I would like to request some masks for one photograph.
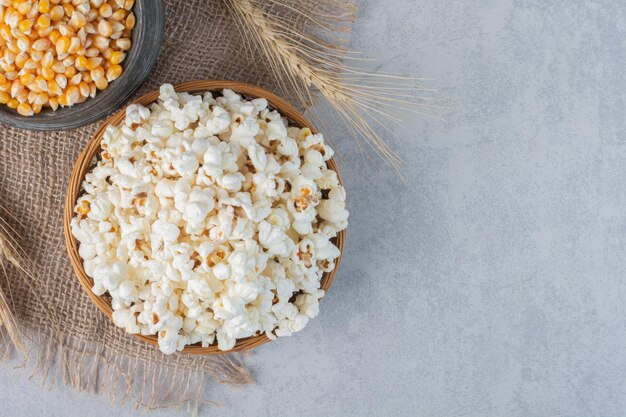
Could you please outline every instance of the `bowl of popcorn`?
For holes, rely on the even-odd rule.
[[[98,308],[128,333],[158,347],[165,355],[180,351],[195,354],[214,354],[252,349],[278,337],[291,335],[303,329],[319,312],[319,302],[329,288],[340,264],[348,218],[345,192],[331,148],[309,122],[289,103],[265,90],[245,84],[221,81],[201,81],[173,85],[165,84],[157,91],[147,94],[107,121],[91,140],[75,164],[68,188],[64,221],[66,242],[71,262],[81,284]]]
[[[125,104],[147,78],[156,61],[162,38],[164,13],[162,2],[153,0],[0,0],[0,123],[32,130],[63,130],[76,128],[99,120],[111,114]]]

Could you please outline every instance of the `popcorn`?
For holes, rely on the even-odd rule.
[[[323,274],[332,271],[340,252],[332,241],[347,225],[346,195],[337,175],[326,163],[333,153],[321,136],[305,128],[289,127],[286,119],[269,107],[266,99],[246,100],[229,89],[215,99],[209,92],[202,96],[175,92],[172,85],[161,86],[159,101],[149,107],[133,104],[128,107],[122,127],[110,126],[103,135],[101,158],[83,182],[84,194],[78,199],[71,225],[87,275],[95,281],[92,290],[96,295],[111,295],[114,323],[128,332],[157,336],[160,350],[167,355],[182,350],[188,344],[217,345],[220,350],[231,350],[239,339],[265,334],[272,339],[302,330],[310,320],[319,314],[320,284]]]

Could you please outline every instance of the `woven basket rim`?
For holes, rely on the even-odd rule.
[[[106,120],[103,124],[88,142],[76,161],[71,174],[67,190],[64,214],[64,232],[67,251],[76,276],[80,284],[100,311],[110,318],[112,317],[112,308],[109,300],[103,296],[98,296],[92,292],[93,280],[85,274],[81,257],[78,251],[78,243],[71,231],[71,221],[74,216],[73,209],[80,194],[80,190],[85,176],[92,164],[93,158],[101,150],[100,145],[104,133],[107,127],[112,124],[118,125],[124,120],[126,106]],[[262,88],[244,83],[220,80],[201,80],[174,84],[174,88],[178,92],[201,93],[210,91],[215,92],[225,89],[230,89],[249,98],[263,98],[267,99],[271,107],[277,110],[282,116],[287,117],[292,124],[301,128],[308,127],[314,134],[319,131],[303,115],[284,99]],[[198,344],[186,346],[181,352],[194,355],[222,354],[253,349],[270,341],[266,334],[238,340],[232,350],[226,351],[218,350],[216,343],[205,348]],[[335,243],[340,251],[333,270],[324,274],[321,280],[321,288],[327,292],[333,281],[340,265],[344,250],[346,235],[346,230],[342,230],[335,239]],[[136,99],[133,103],[147,105],[155,101],[159,95],[159,91],[155,90]],[[158,347],[157,337],[138,334],[133,334],[133,336],[153,346]],[[327,163],[328,167],[337,173],[340,184],[344,184],[336,160],[332,157]]]

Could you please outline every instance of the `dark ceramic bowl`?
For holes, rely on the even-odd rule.
[[[5,105],[0,105],[0,123],[23,129],[45,131],[74,129],[100,120],[110,115],[126,103],[146,80],[155,64],[157,59],[162,40],[164,21],[164,9],[162,0],[136,0],[133,10],[136,17],[136,25],[132,32],[132,39],[133,43],[122,66],[124,70],[123,74],[102,91],[98,91],[97,96],[70,107],[58,108],[55,112],[48,108],[36,115],[28,117],[22,116]]]

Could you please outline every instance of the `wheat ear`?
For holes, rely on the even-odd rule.
[[[425,101],[435,99],[412,94],[415,90],[430,91],[419,87],[419,79],[372,73],[358,69],[350,63],[361,59],[346,51],[341,33],[347,31],[355,11],[351,3],[338,0],[318,0],[315,8],[324,12],[297,9],[289,5],[290,11],[307,21],[307,33],[297,29],[283,17],[267,12],[263,5],[289,6],[280,0],[225,0],[246,34],[250,36],[262,51],[274,73],[279,76],[277,81],[282,89],[291,93],[314,117],[317,123],[322,124],[311,105],[316,90],[323,96],[351,129],[357,138],[362,139],[384,160],[397,170],[403,161],[388,145],[377,132],[376,127],[387,129],[385,121],[398,122],[397,112],[407,112],[431,114],[433,109],[445,108]]]
[[[7,280],[10,279],[7,270],[9,266],[18,271],[20,275],[26,277],[30,275],[27,268],[27,260],[17,242],[12,236],[16,234],[15,230],[9,224],[1,215],[11,215],[4,207],[0,205],[0,272]],[[0,324],[4,327],[6,332],[16,349],[24,351],[24,338],[4,291],[0,287]]]

